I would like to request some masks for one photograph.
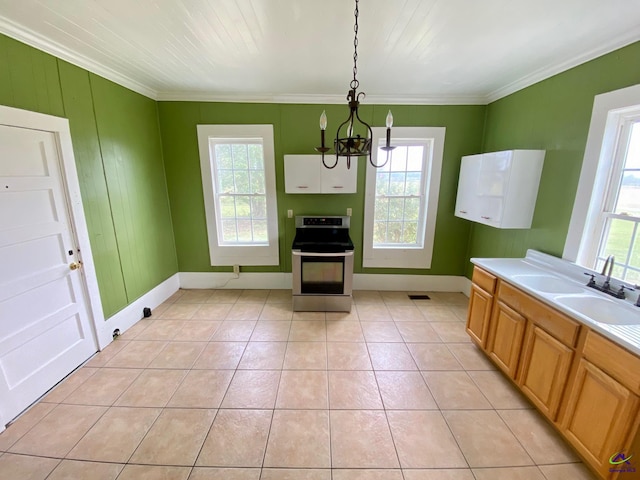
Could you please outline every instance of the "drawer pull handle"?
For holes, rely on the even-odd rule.
[[[491,218],[492,217],[485,216],[481,216],[482,219],[490,220]]]

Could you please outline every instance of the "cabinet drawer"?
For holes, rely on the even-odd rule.
[[[498,287],[498,296],[500,300],[509,305],[532,322],[539,326],[569,347],[575,347],[578,337],[580,324],[554,309],[549,307],[519,290],[515,287],[507,283],[500,281]]]
[[[489,293],[494,294],[496,285],[497,281],[497,278],[491,274],[483,270],[475,266],[472,277],[472,282]]]
[[[587,335],[583,355],[593,363],[636,394],[640,395],[640,358],[611,341],[596,333],[590,330]]]

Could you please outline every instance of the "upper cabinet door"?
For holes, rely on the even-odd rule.
[[[292,193],[322,194],[331,193],[355,193],[357,189],[357,157],[351,160],[350,169],[346,165],[346,159],[341,157],[335,168],[329,169],[323,166],[321,155],[284,155],[285,177],[285,193]],[[326,163],[332,165],[335,161],[335,156],[329,154],[325,159]]]
[[[481,155],[462,156],[458,187],[456,205],[455,215],[459,217],[471,220],[475,219],[477,214],[476,204],[477,204],[476,194],[482,157]]]
[[[321,165],[321,193],[356,193],[357,187],[357,158],[352,158],[349,170],[345,158],[340,158],[337,165],[332,170]],[[330,166],[335,161],[335,157],[331,156],[325,160]]]
[[[522,229],[531,227],[545,152],[540,150],[510,150],[462,157],[455,215],[469,220],[503,229],[514,228]]]
[[[284,155],[285,179],[285,193],[320,193],[321,189],[320,169],[322,164],[318,162],[318,155]]]

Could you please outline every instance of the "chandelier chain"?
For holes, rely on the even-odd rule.
[[[354,62],[353,71],[353,79],[350,85],[352,89],[357,89],[359,85],[359,81],[357,79],[357,64],[358,54],[357,50],[358,44],[358,23],[359,9],[358,4],[359,0],[356,0],[356,4],[354,14],[355,18],[354,31],[354,53],[353,58]]]

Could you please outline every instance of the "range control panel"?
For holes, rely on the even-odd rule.
[[[342,226],[342,218],[328,217],[305,217],[303,224],[306,226]]]
[[[314,227],[317,228],[349,228],[350,224],[350,217],[340,216],[296,216],[296,228]]]

